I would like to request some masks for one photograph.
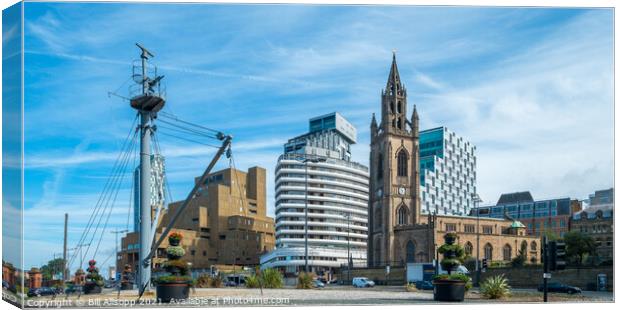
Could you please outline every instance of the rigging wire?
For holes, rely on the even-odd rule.
[[[98,231],[102,227],[101,235],[103,236],[104,231],[108,221],[121,185],[125,172],[126,167],[128,163],[131,152],[134,148],[137,136],[139,131],[136,131],[133,137],[129,147],[123,154],[123,160],[117,171],[114,182],[112,188],[104,202],[103,208],[100,215],[85,252],[83,257],[88,257],[88,254],[92,246]],[[108,214],[105,223],[103,227],[101,225],[104,217],[107,210]],[[95,249],[95,255],[98,250],[100,244],[100,240]]]
[[[160,129],[170,130],[171,131],[182,134],[186,134],[193,135],[199,137],[204,137],[213,139],[215,138],[216,140],[216,137],[209,135],[204,135],[200,133],[197,133],[193,131],[188,131],[181,129],[177,127],[171,127],[159,125],[158,124],[157,128]]]
[[[83,257],[87,257],[91,246],[92,246],[94,238],[98,231],[103,217],[109,205],[110,199],[112,196],[118,189],[120,185],[119,181],[119,177],[121,177],[121,173],[126,165],[129,153],[129,148],[133,149],[138,132],[136,131],[130,143],[127,148],[122,150],[121,155],[122,159],[120,165],[117,166],[111,179],[110,185],[100,199],[99,204],[96,208],[94,215],[99,217],[99,219],[88,244],[84,244],[89,235],[92,228],[95,223],[94,219],[90,224],[87,230],[85,230],[86,233],[83,237],[80,246],[85,246],[87,247]]]
[[[221,131],[210,128],[201,125],[190,123],[192,122],[185,121],[180,119],[176,116],[172,114],[165,112],[160,112],[161,113],[159,114],[165,118],[171,119],[182,123],[206,130],[211,131],[217,134],[221,133]]]
[[[218,146],[205,143],[191,139],[186,138],[170,134],[162,132],[160,132],[160,134],[174,138],[198,144],[205,146],[214,148],[219,149],[220,147]]]
[[[197,135],[209,138],[217,139],[217,136],[211,133],[205,132],[204,130],[193,128],[188,127],[184,125],[180,125],[169,121],[167,121],[164,119],[159,119],[160,122],[168,125],[176,127],[178,129],[185,131],[184,133],[196,134]]]
[[[101,230],[101,234],[93,255],[93,259],[98,252],[101,243],[112,213],[119,192],[124,179],[124,177],[127,173],[127,168],[130,161],[131,155],[135,153],[136,141],[138,139],[134,139],[128,154],[127,159],[124,166],[115,192],[114,197],[109,206],[109,210],[104,224]],[[137,136],[135,134],[134,138]]]
[[[79,239],[78,243],[78,247],[84,246],[84,242],[99,212],[101,202],[103,198],[107,193],[110,187],[115,174],[115,172],[121,160],[123,152],[122,152],[126,147],[127,144],[130,140],[131,134],[135,129],[136,124],[138,119],[139,114],[136,114],[129,131],[122,145],[121,150],[118,155],[109,176],[99,197],[97,202],[96,202],[94,210],[89,219],[86,226]],[[70,259],[70,266],[78,255],[78,251],[75,251]]]

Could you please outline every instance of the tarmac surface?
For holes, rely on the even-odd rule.
[[[181,302],[166,304],[160,304],[156,300],[153,292],[137,300],[137,290],[132,290],[119,292],[112,289],[104,289],[103,294],[91,295],[59,295],[54,298],[49,296],[30,298],[26,300],[25,306],[31,308],[69,308],[73,307],[84,308],[119,308],[142,307],[224,307],[269,306],[373,305],[434,304],[432,291],[425,291],[407,292],[403,286],[382,286],[370,288],[354,288],[350,286],[335,285],[319,289],[304,290],[292,288],[274,289],[259,289],[237,288],[198,288],[191,291],[189,299]],[[481,298],[477,290],[473,289],[467,294],[465,303],[537,303],[543,301],[542,294],[533,289],[513,289],[511,298],[492,300]],[[572,295],[564,294],[549,294],[549,302],[613,302],[613,296],[612,292],[595,292],[585,291],[581,294]]]

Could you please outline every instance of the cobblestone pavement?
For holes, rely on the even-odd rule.
[[[80,307],[123,308],[138,306],[159,307],[163,306],[186,307],[204,307],[275,306],[334,305],[393,305],[423,303],[427,304],[434,303],[431,291],[408,292],[401,286],[365,288],[355,288],[348,286],[331,286],[322,289],[304,290],[291,288],[279,289],[264,289],[261,295],[260,289],[233,288],[199,288],[192,291],[189,300],[175,304],[156,304],[154,293],[144,296],[138,303],[136,291],[123,291],[119,294],[115,291],[107,289],[101,294],[97,295],[67,296],[31,298],[27,300],[26,306],[33,308],[46,307]],[[525,302],[542,302],[542,294],[538,293],[533,290],[513,290],[513,296],[508,299],[498,300],[488,300],[480,298],[478,293],[474,288],[467,296],[465,303],[496,303]],[[587,292],[580,295],[550,294],[550,302],[608,302],[613,301],[613,294],[609,292]]]

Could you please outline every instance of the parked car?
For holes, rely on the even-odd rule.
[[[228,280],[224,282],[224,285],[227,287],[237,287],[238,285],[238,283],[232,280]]]
[[[316,279],[324,284],[327,284],[328,282],[326,278],[322,277],[319,277]]]
[[[82,287],[78,285],[70,285],[64,290],[65,294],[76,294],[81,292],[82,291]]]
[[[321,281],[318,279],[314,280],[313,280],[312,284],[314,288],[324,288],[325,286],[325,284]]]
[[[12,285],[6,281],[4,281],[3,279],[2,284],[3,289],[5,289],[14,293],[16,293],[16,289],[14,285]]]
[[[421,290],[433,290],[434,288],[434,287],[431,281],[417,281],[415,284],[416,289]]]
[[[117,286],[117,282],[114,280],[105,280],[104,284],[104,288],[113,288]]]
[[[549,283],[547,287],[548,292],[568,293],[569,294],[579,294],[581,293],[581,289],[577,287],[567,285],[560,283]],[[542,284],[538,286],[538,292],[542,292],[544,289]]]
[[[354,277],[352,281],[352,285],[355,287],[361,288],[362,287],[374,287],[375,285],[374,281],[372,281],[365,277]]]
[[[27,296],[30,297],[35,297],[45,296],[56,295],[57,293],[55,289],[47,287],[41,287],[39,288],[33,288],[28,291]]]

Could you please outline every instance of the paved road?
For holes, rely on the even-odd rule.
[[[354,288],[350,286],[329,286],[323,289],[301,290],[292,288],[276,289],[264,289],[261,295],[260,289],[234,288],[198,288],[191,292],[189,300],[183,304],[178,304],[173,306],[190,306],[203,308],[207,306],[253,306],[320,305],[390,305],[423,303],[427,304],[434,303],[431,291],[408,292],[401,286],[397,286],[366,288]],[[96,307],[113,308],[135,306],[165,306],[155,304],[154,295],[148,295],[142,298],[141,302],[136,303],[137,291],[122,291],[119,296],[115,290],[105,289],[102,295],[82,295],[78,300],[76,296],[60,296],[53,300],[49,297],[44,297],[31,299],[28,307],[52,307],[60,305],[64,307]],[[481,299],[475,288],[467,296],[466,303],[477,303],[542,302],[542,294],[533,289],[514,289],[512,298],[501,300],[491,300]],[[581,295],[552,294],[550,300],[554,302],[609,302],[614,300],[611,292],[585,292]]]

